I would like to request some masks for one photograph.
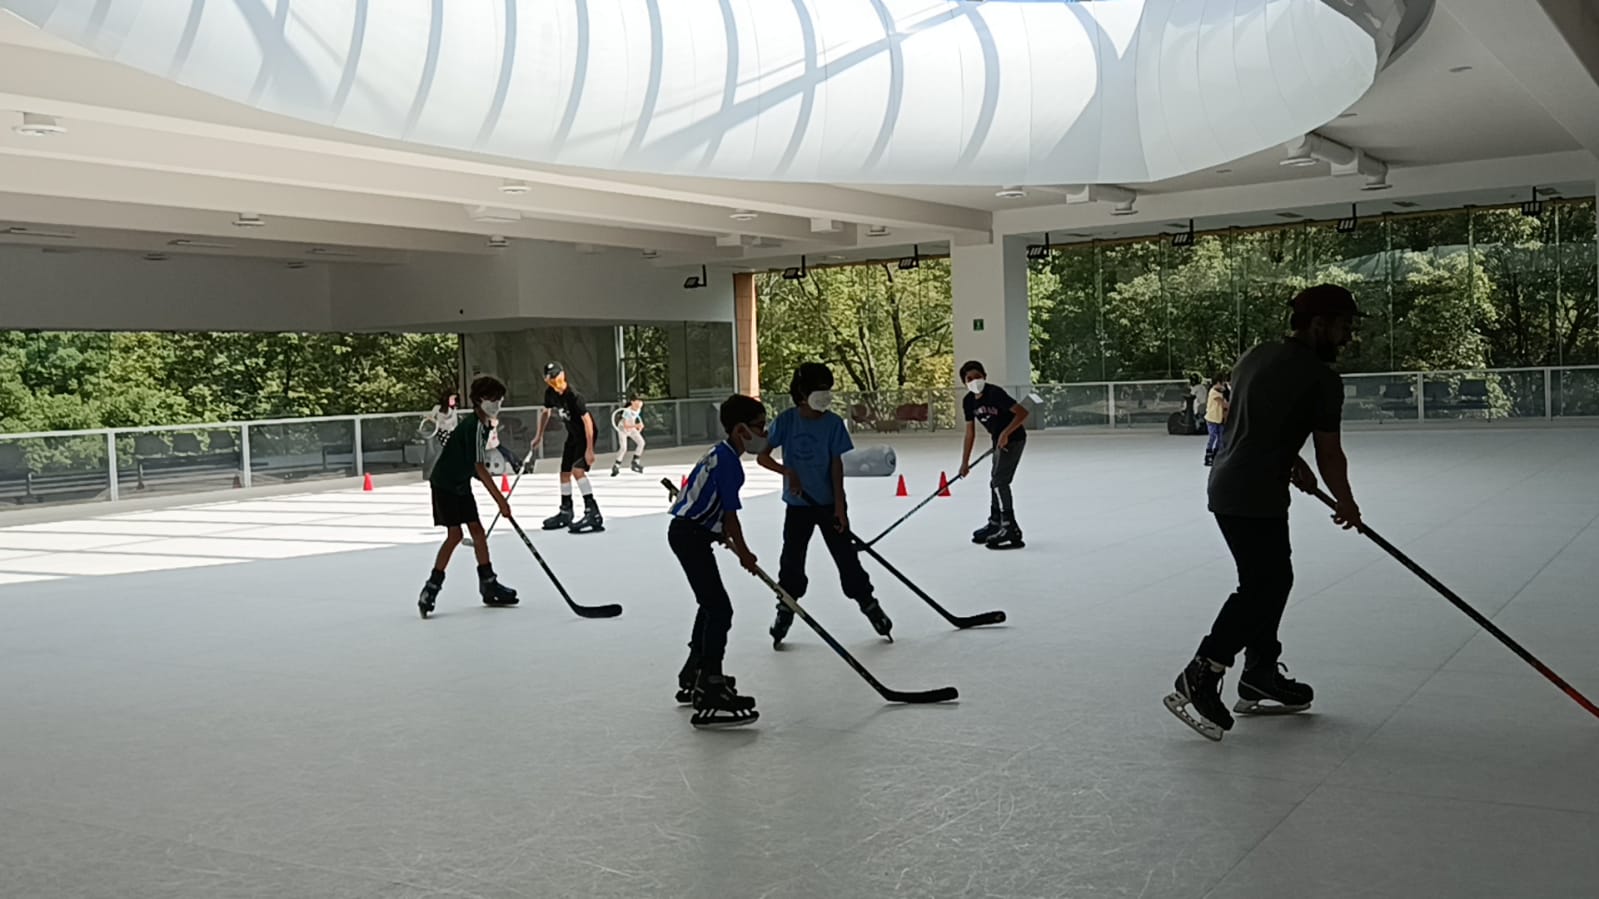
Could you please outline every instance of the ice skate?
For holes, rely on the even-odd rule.
[[[700,673],[699,663],[696,659],[691,658],[680,672],[678,679],[678,688],[675,698],[677,703],[681,705],[692,704],[694,689]],[[730,676],[723,676],[730,689],[736,685],[736,679]]]
[[[492,607],[514,606],[518,604],[519,600],[515,590],[500,583],[494,574],[490,573],[480,577],[479,589],[483,604]]]
[[[1240,677],[1238,689],[1240,698],[1232,710],[1240,714],[1266,715],[1295,713],[1308,710],[1315,696],[1312,688],[1287,676],[1286,666],[1278,663],[1258,665],[1244,670]]]
[[[434,610],[437,598],[442,588],[442,577],[436,578],[430,577],[423,587],[417,604],[421,617],[426,620]]]
[[[785,606],[779,605],[774,622],[769,629],[769,634],[772,638],[774,650],[781,649],[782,643],[786,637],[792,625],[795,616],[793,612]]]
[[[1000,526],[998,532],[989,537],[985,543],[986,547],[991,550],[1004,550],[1019,549],[1025,547],[1021,530],[1016,524],[1012,523]]]
[[[596,503],[590,497],[585,506],[585,512],[582,518],[570,523],[568,528],[569,533],[576,534],[604,531],[604,521]]]
[[[639,474],[644,474],[645,470],[639,458],[635,456],[631,463],[630,467],[633,472]]]
[[[1233,720],[1221,698],[1220,691],[1224,669],[1201,657],[1195,657],[1176,679],[1174,692],[1165,697],[1164,704],[1171,713],[1208,740],[1220,741],[1227,730],[1233,726]]]
[[[710,728],[740,726],[755,722],[759,716],[755,708],[755,698],[738,695],[734,689],[732,679],[719,675],[708,675],[701,672],[692,695],[693,714],[690,723],[697,728]]]
[[[610,476],[614,478],[620,475],[621,468],[620,462],[613,462],[610,472]]]
[[[573,519],[573,510],[570,498],[563,498],[559,512],[554,516],[545,520],[542,524],[543,530],[550,531],[565,529],[571,526]]]
[[[889,642],[894,642],[891,634],[893,623],[876,600],[871,600],[861,606],[861,611],[867,618],[875,631]]]
[[[975,544],[985,544],[1002,530],[1001,525],[995,522],[989,522],[972,533],[972,542]]]

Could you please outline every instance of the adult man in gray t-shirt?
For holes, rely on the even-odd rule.
[[[1291,301],[1291,335],[1285,340],[1264,344],[1246,353],[1234,368],[1228,440],[1216,458],[1209,480],[1209,504],[1238,569],[1238,587],[1225,603],[1192,662],[1177,679],[1176,692],[1166,698],[1168,708],[1197,731],[1216,741],[1232,726],[1232,717],[1220,696],[1222,676],[1241,650],[1246,654],[1236,712],[1301,711],[1309,707],[1314,691],[1279,671],[1278,627],[1293,583],[1288,521],[1290,483],[1309,493],[1317,487],[1316,477],[1299,452],[1312,435],[1318,469],[1337,502],[1334,521],[1346,528],[1359,527],[1360,513],[1351,493],[1339,432],[1343,394],[1341,379],[1330,367],[1351,337],[1359,313],[1350,291],[1331,284],[1303,290]],[[1202,717],[1198,721],[1187,712],[1188,705]]]

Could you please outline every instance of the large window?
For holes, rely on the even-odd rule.
[[[1365,219],[1350,230],[1319,222],[1201,234],[1190,247],[1172,247],[1170,237],[1073,245],[1031,265],[1030,290],[1035,380],[1039,383],[1170,378],[1228,367],[1246,348],[1284,332],[1289,297],[1309,283],[1332,282],[1350,286],[1368,313],[1358,341],[1343,357],[1344,370],[1369,372],[1599,364],[1599,288],[1596,284],[1595,209],[1593,199],[1547,202],[1538,216],[1523,215],[1519,208],[1488,208]]]

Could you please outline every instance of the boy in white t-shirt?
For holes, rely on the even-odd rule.
[[[643,402],[641,397],[631,396],[628,405],[618,410],[619,452],[613,464],[611,476],[619,476],[621,464],[628,452],[630,443],[634,446],[631,470],[637,473],[643,474],[642,457],[646,447],[641,414]]]

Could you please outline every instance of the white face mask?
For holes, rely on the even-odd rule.
[[[486,400],[481,403],[481,410],[491,419],[497,419],[503,406],[503,401],[490,401]]]
[[[819,390],[809,394],[806,399],[806,404],[812,409],[819,412],[824,412],[828,410],[833,403],[833,394],[831,390]]]
[[[744,439],[744,451],[751,454],[758,454],[764,451],[768,445],[768,439],[766,436],[755,434],[752,429],[747,429],[747,433]]]
[[[967,387],[973,395],[982,393],[986,386],[986,380],[982,378],[978,378],[968,382]]]

